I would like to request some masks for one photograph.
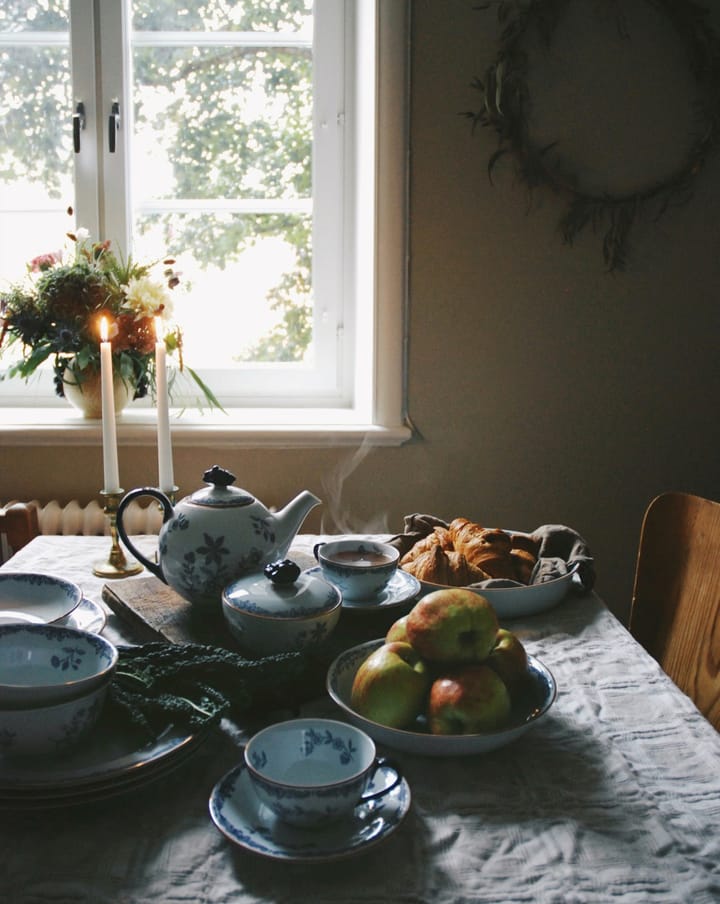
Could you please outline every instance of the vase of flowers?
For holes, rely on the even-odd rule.
[[[106,317],[109,339],[112,344],[113,371],[116,382],[116,411],[121,411],[124,401],[141,398],[155,391],[155,346],[160,322],[169,361],[176,356],[179,370],[185,370],[201,390],[210,407],[221,407],[214,395],[197,374],[182,362],[182,330],[171,322],[173,306],[170,292],[180,283],[171,258],[143,265],[114,253],[109,241],[91,242],[86,229],[66,233],[70,244],[65,252],[53,252],[36,257],[29,263],[27,280],[0,295],[0,355],[6,349],[21,345],[21,356],[9,366],[7,376],[28,379],[47,359],[52,361],[56,394],[69,400],[90,417],[99,417],[100,320]]]

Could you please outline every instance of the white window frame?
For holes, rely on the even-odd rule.
[[[206,446],[210,434],[215,445],[267,446],[356,444],[360,440],[373,444],[398,445],[411,437],[406,421],[405,382],[405,342],[407,207],[407,66],[409,3],[405,0],[344,0],[345,13],[353,17],[354,30],[366,39],[356,42],[367,50],[362,54],[348,53],[357,73],[355,106],[366,114],[374,109],[371,154],[352,168],[356,179],[343,190],[372,203],[357,204],[358,218],[348,225],[342,238],[356,266],[345,271],[345,291],[354,293],[357,306],[367,305],[363,316],[350,326],[355,332],[355,369],[367,367],[368,349],[372,349],[372,376],[354,407],[228,408],[226,413],[195,414],[190,408],[173,425],[174,446]],[[66,410],[19,407],[0,410],[0,444],[57,442],[59,429],[67,442],[85,443],[97,433],[97,427],[67,416]],[[76,166],[95,166],[101,178],[110,179],[115,191],[128,191],[119,170],[121,157],[107,154],[106,128],[100,127],[97,145],[84,141],[88,159],[76,160]],[[124,412],[118,430],[119,444],[153,444],[154,410],[133,407]],[[77,198],[78,222],[98,224],[98,235],[119,227],[108,222],[108,212],[93,206],[90,198]],[[71,23],[72,41],[87,41],[94,27],[93,0],[79,0],[84,9]],[[90,135],[94,111],[106,123],[113,98],[109,90],[100,88],[99,97],[85,103]],[[90,65],[86,71],[73,70],[77,94],[89,95],[96,76]],[[366,122],[343,122],[349,137],[345,147],[352,148],[362,145],[355,140],[360,128],[368,129]],[[127,133],[121,128],[117,135],[119,153],[126,153],[123,139]],[[121,112],[129,109],[127,99],[121,99]],[[123,5],[109,0],[117,13]],[[121,16],[115,27],[125,27]],[[368,79],[367,72],[375,72],[375,79]],[[319,0],[338,5],[338,0]]]

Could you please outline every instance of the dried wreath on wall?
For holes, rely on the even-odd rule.
[[[483,107],[478,111],[465,112],[474,124],[495,129],[500,145],[487,162],[489,177],[500,159],[509,154],[514,158],[519,177],[530,192],[544,186],[567,198],[567,208],[559,223],[563,241],[569,245],[587,227],[603,234],[603,257],[609,271],[621,271],[626,267],[631,228],[639,215],[651,215],[657,219],[672,205],[689,199],[693,182],[720,138],[720,40],[706,20],[707,11],[690,0],[645,0],[649,5],[664,15],[682,43],[697,93],[697,132],[682,160],[670,175],[638,190],[614,194],[583,189],[577,177],[561,174],[552,162],[552,145],[538,146],[529,135],[530,93],[528,83],[527,37],[536,34],[549,48],[559,22],[573,0],[493,0],[475,6],[480,11],[496,6],[501,32],[497,57],[487,70],[484,79],[476,78],[471,85],[483,94]],[[602,0],[606,4],[615,5],[619,30],[622,34],[622,1]]]

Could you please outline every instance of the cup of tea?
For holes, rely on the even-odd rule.
[[[326,579],[339,588],[344,598],[350,600],[372,600],[382,592],[396,572],[400,556],[399,550],[385,542],[362,539],[343,538],[338,540],[319,543],[314,546],[314,554]]]
[[[301,718],[274,724],[256,733],[245,746],[244,761],[256,795],[280,820],[296,827],[310,828],[349,816],[358,804],[385,796],[402,781],[402,776],[397,765],[389,759],[377,756],[375,744],[367,734],[357,727],[331,719]]]

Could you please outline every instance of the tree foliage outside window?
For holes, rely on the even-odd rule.
[[[132,30],[138,38],[132,49],[134,134],[140,147],[152,147],[167,176],[146,196],[133,196],[133,238],[140,246],[147,235],[173,255],[190,254],[203,269],[227,270],[237,263],[245,252],[270,237],[291,249],[291,261],[266,294],[266,304],[274,313],[274,324],[252,345],[243,347],[239,336],[236,362],[300,362],[312,346],[312,214],[295,203],[312,201],[312,47],[212,42],[203,39],[209,31],[256,35],[307,31],[312,13],[312,0],[251,0],[230,3],[218,0],[178,3],[173,0],[139,0],[132,4]],[[28,182],[42,188],[47,198],[64,210],[73,160],[69,113],[73,103],[68,46],[50,45],[0,46],[2,137],[0,141],[0,183]],[[69,0],[5,0],[0,11],[0,31],[69,32]],[[258,210],[222,212],[214,203],[225,198],[259,203]],[[189,36],[180,42],[154,40],[153,32],[181,32]],[[276,202],[278,212],[268,212],[263,203]],[[143,160],[135,160],[135,169],[141,173]],[[197,44],[189,35],[197,32]]]

